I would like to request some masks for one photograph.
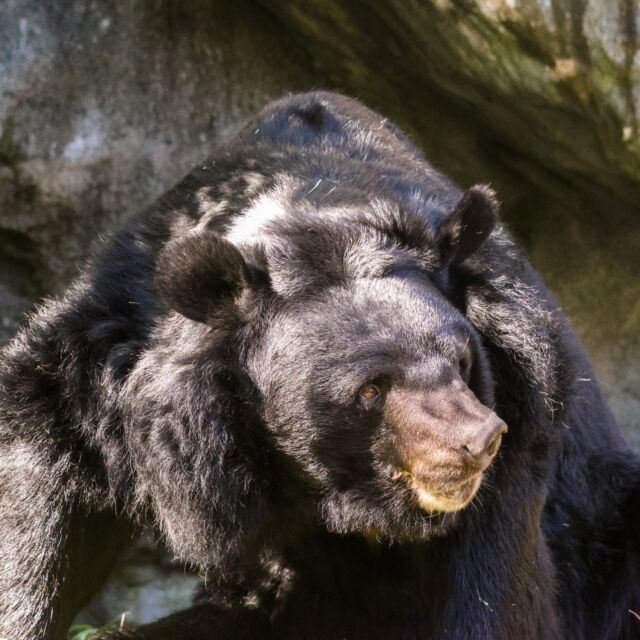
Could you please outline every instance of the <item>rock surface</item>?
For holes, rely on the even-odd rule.
[[[285,92],[320,87],[342,90],[363,100],[407,129],[433,162],[463,185],[490,181],[503,201],[502,212],[569,314],[589,350],[616,415],[632,443],[640,449],[640,5],[631,0],[450,0],[351,2],[338,1],[192,0],[57,0],[5,0],[0,6],[0,341],[8,339],[38,298],[63,291],[98,237],[161,194],[265,102]]]

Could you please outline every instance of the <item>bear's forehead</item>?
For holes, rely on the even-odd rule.
[[[296,301],[281,308],[271,326],[267,340],[272,341],[275,349],[288,353],[293,346],[298,355],[305,354],[311,358],[332,359],[367,357],[373,353],[397,355],[410,359],[436,353],[452,357],[467,342],[470,329],[464,318],[433,286],[426,277],[419,274],[412,276],[404,274],[396,276],[357,279],[341,285],[327,288],[314,298]]]
[[[344,198],[330,201],[320,196],[310,200],[314,186],[289,177],[278,182],[278,186],[256,197],[247,208],[234,217],[225,231],[225,237],[241,251],[248,263],[268,271],[272,287],[279,296],[290,297],[349,279],[380,277],[398,268],[436,269],[439,257],[432,241],[433,235],[425,210],[430,208],[436,210],[436,202],[409,205],[387,196],[354,195],[354,189],[343,188]]]
[[[379,376],[397,379],[426,381],[435,378],[446,364],[457,359],[467,343],[471,329],[462,316],[421,279],[387,277],[355,280],[347,284],[327,289],[315,299],[284,304],[269,321],[267,329],[252,351],[248,363],[254,379],[264,393],[281,391],[286,394],[293,388],[303,395],[310,384],[316,390],[325,389],[328,394],[350,393],[365,381]]]
[[[380,228],[388,225],[403,226],[403,220],[396,210],[401,208],[405,215],[410,212],[414,215],[413,224],[436,224],[446,213],[449,204],[425,190],[419,183],[412,181],[399,185],[397,175],[390,185],[384,183],[387,176],[373,172],[364,184],[351,176],[343,176],[311,178],[282,173],[272,178],[272,184],[265,190],[258,189],[248,201],[247,206],[230,220],[225,231],[226,238],[238,247],[266,243],[282,235],[288,224],[306,222],[317,224],[321,222],[328,227],[355,222]],[[200,223],[210,222],[205,215]]]

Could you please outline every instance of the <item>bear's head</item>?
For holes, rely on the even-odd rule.
[[[157,342],[134,373],[131,388],[148,419],[145,428],[136,427],[139,473],[173,547],[186,558],[205,564],[252,539],[256,544],[311,519],[333,532],[372,535],[388,540],[424,539],[456,524],[454,515],[472,502],[499,447],[506,425],[493,411],[493,381],[479,333],[448,297],[447,273],[465,262],[484,242],[496,222],[493,195],[485,187],[472,187],[435,227],[426,218],[380,202],[353,207],[337,216],[318,207],[301,218],[281,219],[261,232],[260,248],[232,244],[233,229],[225,236],[203,224],[169,242],[157,259],[156,284],[171,313],[158,334]]]
[[[380,277],[355,279],[276,309],[261,337],[249,351],[249,370],[262,399],[264,423],[278,448],[294,461],[329,529],[339,532],[368,532],[384,538],[420,538],[436,532],[447,516],[467,506],[476,493],[486,470],[498,450],[506,425],[493,411],[493,390],[489,367],[478,334],[460,312],[449,303],[423,272],[401,269]]]

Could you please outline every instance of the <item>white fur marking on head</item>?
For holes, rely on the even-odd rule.
[[[235,245],[248,244],[256,243],[260,238],[263,228],[269,223],[286,216],[287,212],[281,201],[278,200],[271,195],[266,194],[257,199],[253,206],[246,211],[234,221],[227,234],[227,239]]]
[[[265,228],[278,219],[282,219],[290,214],[287,203],[288,197],[297,184],[295,180],[288,178],[282,180],[279,186],[261,195],[253,201],[252,205],[234,220],[226,236],[227,240],[236,245],[264,243],[265,239]]]

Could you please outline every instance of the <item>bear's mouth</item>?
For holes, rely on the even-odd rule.
[[[402,477],[411,489],[418,505],[423,510],[431,513],[438,512],[453,512],[461,510],[468,505],[475,496],[482,482],[482,473],[476,474],[451,488],[447,490],[436,490],[427,482],[407,471],[398,471],[395,477]]]

